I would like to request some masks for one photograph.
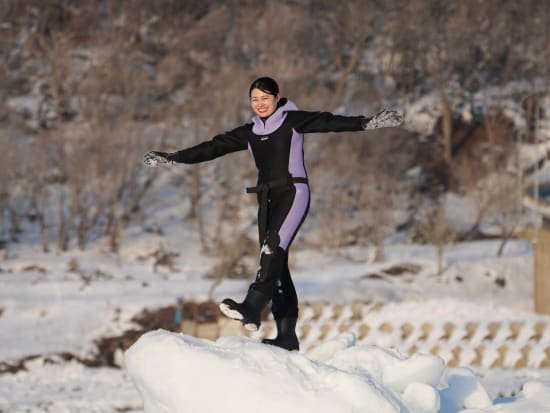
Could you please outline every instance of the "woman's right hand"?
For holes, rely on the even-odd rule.
[[[156,167],[159,165],[168,165],[176,163],[170,159],[170,153],[155,151],[151,151],[143,155],[143,161],[144,165],[151,168]]]

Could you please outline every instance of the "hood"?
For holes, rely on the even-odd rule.
[[[279,100],[278,107],[273,114],[270,115],[267,119],[263,120],[258,116],[256,115],[252,117],[253,126],[252,130],[254,134],[261,135],[270,134],[279,128],[282,124],[286,117],[287,112],[292,111],[298,110],[297,106],[291,101],[284,97]]]

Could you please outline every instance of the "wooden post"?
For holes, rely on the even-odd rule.
[[[542,314],[550,314],[550,218],[544,218],[542,227],[539,231],[538,239],[534,246],[534,284],[535,306],[535,312]]]

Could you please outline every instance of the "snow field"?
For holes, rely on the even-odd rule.
[[[41,357],[26,363],[26,369],[13,374],[0,374],[0,413],[80,413],[143,412],[140,398],[125,370],[110,368],[89,368],[74,360],[66,362],[55,356],[45,358]]]

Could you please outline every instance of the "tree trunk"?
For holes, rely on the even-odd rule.
[[[9,240],[12,241],[16,241],[17,235],[17,234],[20,230],[19,225],[20,222],[19,217],[16,211],[12,208],[9,209],[10,213],[10,225]]]
[[[49,242],[48,227],[45,220],[44,215],[43,213],[38,213],[37,217],[39,224],[41,237],[41,241],[42,251],[45,253],[49,253]]]
[[[441,277],[441,276],[443,272],[443,264],[444,250],[445,244],[443,241],[439,241],[437,245],[437,277]]]
[[[191,177],[190,194],[189,192],[191,208],[189,212],[188,217],[197,221],[199,236],[203,253],[207,253],[209,250],[207,236],[202,212],[200,207],[201,191],[200,187],[201,185],[201,181],[200,166],[196,165],[191,170]]]
[[[444,152],[444,159],[448,166],[450,167],[452,163],[452,114],[450,106],[447,99],[443,85],[438,84],[437,87],[438,93],[440,97],[440,106],[442,118],[442,133]]]
[[[343,104],[346,84],[348,75],[354,70],[359,60],[360,54],[362,49],[358,43],[354,48],[350,56],[347,56],[348,60],[347,64],[344,65],[342,62],[342,56],[338,56],[337,66],[339,74],[338,75],[338,80],[336,84],[333,96],[331,100],[331,107],[337,108]]]
[[[114,219],[112,223],[110,232],[109,237],[109,243],[110,251],[113,253],[118,253],[119,251],[121,235],[121,227],[119,221],[119,219],[115,218]]]
[[[503,236],[502,236],[498,251],[497,252],[497,257],[501,257],[507,243],[511,238],[515,231],[512,229],[508,231],[505,228],[503,231]]]
[[[57,233],[57,251],[65,251],[68,249],[69,237],[68,233],[69,229],[68,219],[65,215],[64,211],[65,203],[63,196],[58,207],[59,208],[58,212]]]

